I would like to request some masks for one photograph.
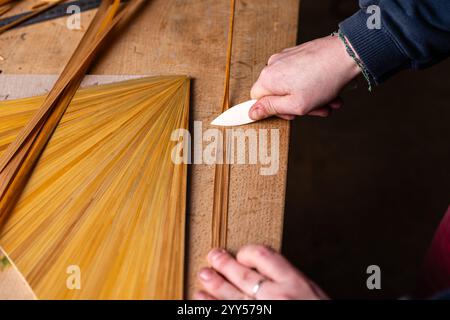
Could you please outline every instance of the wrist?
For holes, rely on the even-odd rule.
[[[352,80],[361,74],[362,70],[361,69],[358,65],[353,57],[349,54],[348,49],[345,43],[336,35],[337,36],[332,36],[334,41],[336,42],[336,46],[338,49],[337,48],[339,59],[339,63],[341,63],[345,70],[346,74],[347,74],[349,79]],[[348,43],[351,49],[353,50],[350,43]],[[358,57],[355,53],[355,57],[358,58]]]
[[[360,59],[358,53],[354,49],[352,45],[348,40],[346,36],[339,30],[338,32],[334,32],[332,36],[339,39],[344,47],[345,47],[345,50],[350,58],[352,58],[359,70],[357,71],[363,75],[366,80],[368,84],[368,90],[372,92],[372,87],[375,82],[375,81],[372,75],[365,65]]]
[[[353,60],[353,70],[354,78],[362,73],[362,69],[361,68],[356,61],[356,60],[361,61],[359,56],[357,52],[354,49],[352,45],[345,36],[344,37],[346,41],[345,43],[342,40],[341,42],[344,47],[346,50],[347,56]],[[346,43],[350,49],[354,54],[355,59],[349,54],[348,53],[348,49],[345,44]]]

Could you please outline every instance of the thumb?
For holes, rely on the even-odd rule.
[[[249,117],[254,120],[260,120],[276,115],[292,115],[293,113],[291,100],[291,96],[265,96],[257,101],[251,108],[249,112]]]

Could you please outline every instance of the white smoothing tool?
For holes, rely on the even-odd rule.
[[[230,108],[215,119],[211,123],[212,125],[219,126],[237,126],[251,123],[256,121],[249,117],[249,111],[252,106],[258,101],[256,100],[250,100]]]

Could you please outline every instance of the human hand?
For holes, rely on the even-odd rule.
[[[257,81],[251,89],[251,98],[259,101],[250,109],[249,116],[256,121],[275,115],[288,120],[294,119],[296,115],[303,115],[328,116],[331,110],[340,108],[344,102],[338,97],[343,88],[361,72],[359,68],[347,52],[345,46],[337,36],[328,36],[291,48],[286,49],[280,53],[270,57],[268,64],[262,71]]]
[[[295,268],[282,256],[270,248],[259,245],[247,245],[240,249],[235,258],[223,249],[214,249],[209,252],[207,258],[211,267],[200,270],[198,277],[204,290],[196,292],[195,298],[199,300],[236,300],[247,299],[270,300],[305,300],[328,299],[321,289]]]

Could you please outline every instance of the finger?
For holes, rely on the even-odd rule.
[[[249,112],[249,117],[254,120],[261,120],[270,117],[274,115],[280,115],[293,114],[294,106],[292,99],[292,96],[287,95],[285,96],[266,96],[258,100],[252,107]]]
[[[319,299],[325,300],[329,300],[329,298],[327,294],[316,284],[312,281],[309,281],[309,286],[310,284],[311,289]]]
[[[270,58],[268,60],[267,65],[269,66],[281,58],[282,54],[278,53],[271,55]]]
[[[194,299],[197,300],[218,300],[213,297],[213,296],[209,294],[204,291],[199,291],[194,294]]]
[[[344,102],[342,98],[340,97],[336,98],[336,99],[329,103],[329,107],[331,107],[331,109],[339,109],[343,106]]]
[[[237,261],[242,264],[250,268],[254,268],[263,275],[277,282],[289,281],[294,278],[298,278],[299,274],[295,268],[282,256],[273,250],[265,246],[257,245],[248,245],[241,248],[237,254]]]
[[[331,114],[332,110],[336,110],[341,108],[342,107],[344,103],[342,99],[343,98],[338,97],[329,103],[328,106],[317,109],[308,113],[308,115],[315,116],[323,117],[327,117]]]
[[[268,59],[267,66],[271,66],[272,65],[276,62],[297,53],[298,49],[298,48],[293,47],[295,48],[286,49],[279,53],[274,54]]]
[[[201,283],[206,292],[217,299],[226,300],[241,300],[245,298],[245,295],[216,272],[210,268],[204,268],[199,272],[198,276]]]
[[[289,57],[296,55],[300,50],[297,48],[291,48],[293,49],[282,51],[281,53],[271,56],[268,62],[267,66],[271,66],[277,62],[281,60],[283,60]]]
[[[289,290],[286,289],[284,284],[277,283],[275,282],[267,281],[262,283],[258,292],[252,297],[256,300],[295,300],[301,298],[297,296],[295,291]]]
[[[276,115],[280,118],[286,120],[293,120],[295,119],[295,115],[281,114],[280,115]]]
[[[283,50],[282,49],[282,53],[288,53],[294,51],[300,51],[302,49],[302,45],[297,45],[299,46],[290,47]]]
[[[283,297],[283,289],[281,285],[277,283],[270,281],[264,281],[260,286],[260,288],[257,293],[253,295],[253,298],[257,300],[290,300],[288,299]]]
[[[272,95],[273,93],[267,89],[261,84],[262,82],[258,79],[259,80],[255,82],[250,92],[251,99],[259,99],[263,97],[268,95]]]
[[[320,108],[312,111],[307,114],[311,116],[328,117],[330,115],[331,111],[331,107],[327,107]]]
[[[285,88],[280,88],[279,82],[280,73],[277,68],[273,68],[269,66],[265,66],[267,67],[263,68],[257,80],[252,87],[250,93],[252,99],[259,99],[265,96],[278,95],[284,95],[290,93],[285,91]]]
[[[229,253],[224,250],[218,249],[213,249],[208,255],[208,260],[212,267],[221,274],[227,279],[236,287],[249,296],[253,295],[253,289],[257,283],[259,283],[263,277],[262,275],[251,269],[238,263],[236,259],[232,257]]]

